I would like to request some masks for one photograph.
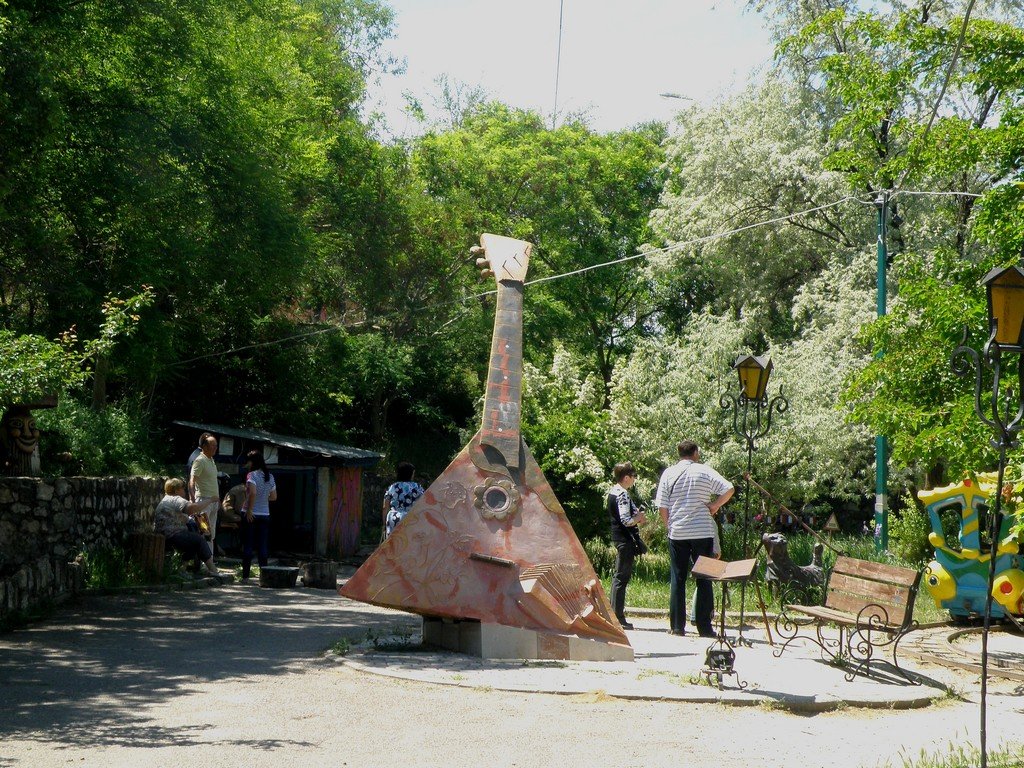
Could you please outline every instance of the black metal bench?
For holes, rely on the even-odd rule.
[[[778,658],[796,639],[806,639],[816,643],[827,656],[837,664],[850,666],[845,678],[851,682],[858,673],[870,675],[873,669],[870,663],[882,649],[890,649],[893,668],[904,680],[916,684],[920,683],[899,666],[897,655],[898,644],[903,637],[918,626],[912,615],[921,577],[920,571],[846,557],[838,557],[830,577],[825,604],[818,606],[783,603],[782,610],[776,622],[776,632],[785,642],[773,653]],[[822,629],[830,624],[839,628],[838,640],[824,636]],[[814,625],[814,637],[800,634],[800,628]]]

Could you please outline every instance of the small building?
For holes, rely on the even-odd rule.
[[[312,554],[332,558],[352,556],[358,550],[363,514],[363,471],[376,466],[383,458],[382,454],[316,439],[287,436],[254,429],[242,429],[215,424],[175,420],[179,436],[176,441],[184,466],[189,453],[196,447],[200,433],[209,432],[218,438],[218,452],[214,458],[220,471],[228,475],[229,487],[244,481],[242,471],[247,453],[251,450],[261,450],[276,481],[278,494],[271,507],[270,550]]]

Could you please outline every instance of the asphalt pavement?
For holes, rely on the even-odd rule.
[[[970,674],[906,658],[922,685],[906,685],[887,678],[844,680],[844,669],[822,661],[812,648],[794,647],[776,659],[760,628],[746,631],[754,645],[736,647],[735,674],[725,676],[721,689],[701,677],[708,639],[668,636],[663,618],[637,618],[629,636],[636,652],[636,662],[487,661],[418,647],[419,617],[347,601],[331,590],[261,588],[254,583],[232,583],[191,591],[91,596],[61,608],[49,619],[0,637],[0,766],[95,765],[110,768],[118,766],[271,765],[392,765],[397,754],[406,765],[477,765],[492,748],[486,733],[501,725],[466,731],[458,722],[480,719],[482,705],[499,724],[536,709],[540,714],[559,709],[552,702],[586,694],[617,709],[591,722],[599,740],[612,733],[624,706],[652,722],[673,715],[660,707],[759,704],[804,714],[855,707],[894,709],[937,707],[950,717],[948,702],[973,685]],[[1004,681],[991,687],[992,711],[1020,715],[1020,682]],[[443,764],[427,758],[417,735],[424,724],[447,734]],[[549,744],[524,740],[515,747],[544,765]],[[405,729],[382,727],[381,721],[408,709],[418,711]],[[780,727],[764,713],[754,719],[774,736]],[[537,713],[531,729],[558,729]],[[813,740],[800,748],[810,756],[825,748]],[[579,704],[564,705],[572,719]],[[744,751],[732,764],[743,766]]]

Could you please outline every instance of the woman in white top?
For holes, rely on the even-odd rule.
[[[268,555],[270,514],[269,502],[277,499],[276,481],[267,468],[265,460],[261,450],[252,450],[247,453],[246,500],[243,506],[241,518],[244,545],[243,550],[242,579],[249,579],[254,548],[257,552],[259,566],[267,566]]]

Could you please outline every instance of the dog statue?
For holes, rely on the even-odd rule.
[[[825,573],[822,563],[823,545],[818,541],[814,546],[811,564],[802,566],[798,565],[791,560],[788,551],[788,542],[786,536],[780,533],[767,533],[761,536],[767,555],[766,583],[770,594],[779,588],[792,585],[801,588],[824,586],[825,580]]]

